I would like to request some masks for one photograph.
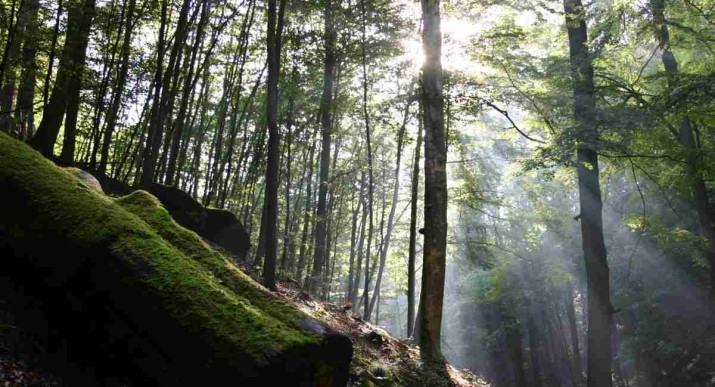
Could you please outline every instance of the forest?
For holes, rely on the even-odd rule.
[[[0,190],[9,193],[0,216],[0,259],[40,255],[38,248],[17,245],[66,239],[61,230],[73,224],[72,236],[96,233],[77,243],[79,254],[101,251],[113,256],[136,251],[113,244],[101,250],[91,241],[115,241],[106,234],[143,230],[148,223],[177,253],[212,267],[208,275],[243,298],[242,276],[218,263],[194,234],[161,227],[174,223],[139,214],[138,205],[157,205],[131,191],[142,188],[158,198],[178,223],[216,244],[224,243],[184,223],[161,193],[183,195],[204,215],[230,213],[241,233],[226,242],[241,245],[232,262],[261,283],[260,299],[291,289],[418,348],[420,359],[443,375],[445,363],[478,375],[481,381],[495,387],[580,387],[715,386],[715,1],[711,0],[304,0],[0,0],[0,133]],[[53,176],[38,156],[22,156],[31,148],[59,167],[91,174],[113,203],[105,217],[99,201],[86,200],[87,216],[42,219],[44,203],[82,203],[50,197],[65,192],[63,175],[51,178],[58,183],[34,183],[34,176]],[[28,268],[16,263],[0,263],[0,290],[55,282],[15,276]],[[231,329],[245,329],[212,304],[205,311],[209,341]],[[269,332],[288,348],[312,340],[299,333]],[[234,350],[255,353],[239,339],[216,358]],[[4,357],[13,356],[0,339],[0,376]],[[102,218],[138,223],[126,230]],[[194,319],[169,308],[172,319]],[[133,383],[105,385],[153,385],[141,377]],[[349,385],[391,385],[352,380]],[[0,337],[3,331],[3,303],[0,299]],[[103,310],[98,300],[83,305]],[[188,263],[175,273],[192,273]],[[43,192],[29,197],[30,186]],[[164,378],[155,385],[176,385]]]

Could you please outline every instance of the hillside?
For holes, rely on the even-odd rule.
[[[278,293],[271,293],[239,269],[232,254],[211,246],[195,233],[178,225],[155,197],[143,190],[112,199],[72,174],[53,165],[25,145],[0,134],[0,180],[7,198],[0,220],[0,249],[5,257],[0,285],[3,291],[0,312],[0,381],[3,386],[58,385],[167,385],[192,381],[217,385],[243,380],[250,383],[293,379],[296,385],[450,385],[438,373],[421,368],[418,351],[406,342],[393,338],[382,330],[351,316],[348,310],[311,299],[302,289],[289,282],[280,282]],[[474,375],[448,367],[453,383],[459,386],[483,385]]]

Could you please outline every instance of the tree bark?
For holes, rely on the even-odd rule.
[[[111,141],[112,135],[115,129],[119,110],[128,74],[129,60],[131,49],[131,41],[133,28],[135,23],[134,18],[136,0],[129,0],[125,20],[125,29],[123,38],[121,63],[117,80],[114,89],[114,93],[110,108],[107,114],[107,122],[103,135],[98,172],[105,175],[109,156],[109,148]]]
[[[37,48],[38,9],[40,5],[39,0],[28,0],[27,20],[23,40],[21,64],[22,69],[21,82],[17,98],[17,115],[16,122],[19,123],[19,137],[23,139],[31,137],[34,131],[34,108],[35,86],[37,75],[37,65],[35,60]]]
[[[422,119],[419,120],[417,138],[414,153],[413,169],[412,174],[411,199],[410,227],[409,236],[408,259],[408,280],[407,301],[408,305],[407,322],[407,336],[412,337],[414,333],[415,321],[415,309],[416,261],[417,223],[418,199],[419,175],[421,156],[420,152],[423,138],[423,134]]]
[[[542,387],[542,376],[540,362],[540,347],[536,324],[533,322],[533,317],[529,316],[527,326],[528,326],[530,362],[531,362],[532,382],[532,387]]]
[[[572,358],[572,364],[574,379],[574,383],[580,386],[583,382],[583,375],[581,355],[580,345],[576,320],[576,313],[574,303],[574,290],[572,284],[568,282],[565,294],[566,308],[569,326],[569,330],[571,342]]]
[[[13,111],[15,96],[17,89],[17,69],[20,59],[22,36],[25,31],[25,26],[28,12],[26,1],[20,0],[17,11],[13,3],[10,22],[12,22],[12,14],[17,14],[16,22],[12,24],[9,32],[5,49],[0,67],[0,131],[7,132],[15,132],[15,123],[13,119]]]
[[[374,218],[373,214],[374,210],[373,205],[374,194],[373,175],[373,159],[371,137],[370,118],[367,105],[368,87],[368,80],[366,50],[366,1],[361,1],[362,27],[362,41],[361,48],[363,81],[362,83],[363,93],[362,98],[364,123],[365,127],[368,164],[368,202],[369,220],[367,240],[367,246],[365,256],[365,277],[363,297],[364,306],[363,319],[368,321],[370,316],[369,303],[370,264],[374,222]]]
[[[46,109],[49,102],[50,85],[56,52],[56,48],[59,35],[60,22],[63,8],[63,0],[58,0],[58,3],[53,31],[53,35],[49,54],[47,71],[45,77],[43,91],[43,109]]]
[[[268,33],[267,44],[268,66],[267,93],[267,116],[269,136],[268,145],[268,155],[266,174],[266,189],[264,210],[266,226],[265,230],[266,250],[263,271],[263,282],[270,290],[276,290],[275,278],[278,249],[278,234],[277,230],[278,216],[279,159],[279,153],[280,141],[278,127],[278,82],[280,71],[281,39],[286,0],[280,0],[279,12],[276,8],[276,0],[268,0]]]
[[[411,101],[408,101],[405,108],[402,124],[398,132],[397,139],[397,152],[395,170],[394,176],[395,182],[389,216],[388,216],[385,236],[380,254],[380,262],[373,295],[370,304],[368,315],[372,314],[372,312],[379,294],[391,238],[398,201],[400,186],[400,170],[403,145],[404,135],[409,117],[409,112]]]
[[[426,57],[421,74],[425,140],[425,207],[424,218],[430,220],[430,224],[425,224],[423,262],[422,287],[424,296],[420,304],[421,310],[420,334],[419,341],[422,357],[429,361],[442,361],[443,358],[440,345],[446,259],[447,213],[446,137],[444,127],[444,116],[443,77],[441,59],[440,0],[422,0],[423,32],[423,44]]]
[[[307,256],[308,238],[312,227],[311,224],[313,216],[313,206],[314,200],[312,192],[313,186],[314,162],[316,142],[313,135],[307,140],[311,143],[309,152],[308,165],[309,165],[306,186],[306,193],[304,211],[304,217],[298,262],[296,269],[295,277],[298,282],[302,284],[302,278]]]
[[[587,345],[587,386],[592,387],[608,387],[612,386],[611,375],[611,334],[610,317],[611,313],[609,271],[603,234],[601,193],[600,189],[597,145],[600,140],[596,124],[597,119],[592,60],[589,52],[585,14],[586,10],[580,0],[564,0],[564,6],[569,43],[572,85],[575,104],[574,111],[578,132],[578,143],[577,152],[581,231],[587,279],[588,332]]]
[[[355,277],[351,293],[350,300],[354,306],[354,310],[357,311],[358,307],[358,293],[360,285],[362,272],[362,267],[366,229],[369,215],[368,214],[369,210],[367,200],[367,195],[364,191],[364,187],[366,187],[366,175],[365,171],[362,171],[361,176],[361,196],[359,199],[363,208],[360,223],[360,229],[357,247],[357,260],[355,268]]]
[[[95,0],[75,0],[69,3],[66,41],[61,57],[57,76],[50,100],[43,113],[43,118],[36,133],[29,142],[34,148],[47,157],[52,156],[55,143],[66,111],[71,125],[71,121],[76,119],[75,107],[78,108],[82,74],[84,69],[84,62],[91,24],[94,14]],[[63,151],[65,157],[73,155],[74,141],[73,127],[66,130]],[[72,106],[69,105],[72,100]]]
[[[320,170],[316,219],[316,224],[313,267],[307,286],[310,293],[318,294],[322,293],[324,260],[326,255],[327,231],[326,227],[327,219],[327,197],[330,173],[331,127],[333,92],[334,69],[336,62],[335,48],[336,38],[336,31],[334,21],[334,7],[339,7],[339,0],[333,6],[333,0],[326,0],[324,7],[324,48],[325,52],[322,95],[320,107],[320,123],[322,138]]]
[[[357,190],[357,197],[353,196],[351,203],[355,203],[352,211],[351,234],[351,240],[349,262],[348,280],[346,294],[346,299],[351,302],[352,289],[354,288],[355,276],[355,257],[357,241],[358,227],[358,218],[362,202],[362,198],[364,193],[364,185],[361,184],[358,192]],[[354,189],[352,193],[355,193]]]

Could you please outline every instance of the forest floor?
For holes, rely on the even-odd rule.
[[[418,349],[409,341],[393,337],[386,331],[354,315],[349,308],[314,299],[308,294],[293,280],[286,279],[278,282],[277,296],[284,301],[325,322],[335,330],[348,336],[353,342],[354,351],[351,365],[350,386],[452,386],[465,387],[470,386],[485,387],[489,385],[468,370],[458,369],[450,365],[446,365],[446,371],[423,366]],[[9,356],[13,327],[12,322],[3,311],[3,306],[0,302],[0,387],[58,387],[63,385],[54,375],[42,371],[40,367],[29,365],[27,361],[15,360]],[[257,273],[249,268],[241,267],[246,273],[257,279]]]
[[[451,386],[465,387],[469,386],[484,387],[489,386],[486,382],[467,370],[457,368],[447,364],[446,368],[450,381],[446,378],[444,373],[422,367],[419,350],[409,341],[393,337],[386,331],[358,317],[346,306],[341,306],[313,299],[293,280],[278,281],[277,293],[280,298],[304,311],[324,321],[334,329],[350,337],[354,348],[351,366],[351,386]]]

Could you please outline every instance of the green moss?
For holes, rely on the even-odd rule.
[[[12,222],[12,215],[0,214],[0,235],[13,236],[20,240],[35,229],[71,240],[73,246],[90,251],[109,251],[116,262],[106,263],[93,262],[91,258],[67,258],[61,255],[47,259],[67,260],[61,264],[67,278],[74,274],[72,269],[88,264],[114,265],[121,268],[121,274],[131,273],[122,280],[139,284],[142,290],[163,301],[159,307],[185,328],[200,335],[217,350],[218,356],[227,359],[239,359],[249,355],[257,364],[267,364],[271,356],[282,351],[317,342],[319,338],[300,329],[297,322],[302,316],[299,312],[271,298],[257,285],[220,255],[212,251],[194,234],[176,225],[154,198],[145,193],[137,193],[117,202],[91,189],[67,172],[60,169],[22,143],[0,133],[0,181],[12,187],[13,194],[28,201],[13,212],[33,211],[33,219],[23,219],[21,224]],[[62,273],[53,273],[57,281],[62,281]]]
[[[231,261],[205,243],[201,237],[176,223],[157,198],[145,191],[140,190],[116,200],[117,203],[152,226],[161,237],[188,256],[197,262],[219,283],[244,298],[247,303],[285,323],[289,326],[297,326],[301,320],[311,318],[282,301],[275,299],[270,292],[236,267]]]

